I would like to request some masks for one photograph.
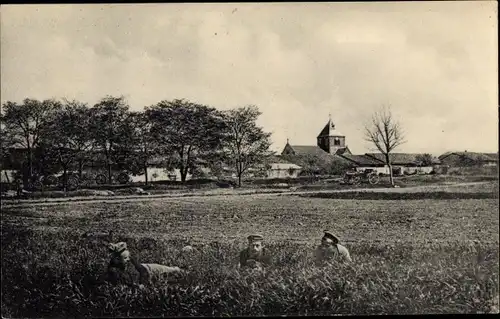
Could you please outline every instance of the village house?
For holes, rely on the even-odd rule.
[[[355,168],[357,172],[362,172],[366,170],[371,170],[379,174],[389,174],[388,166],[379,160],[365,155],[361,155],[343,154],[342,157],[352,163]]]
[[[460,167],[483,166],[481,167],[498,166],[498,153],[483,153],[469,152],[466,151],[462,152],[449,152],[439,156],[440,161],[445,165],[452,167]]]
[[[330,118],[325,126],[317,137],[317,145],[291,145],[288,140],[281,154],[283,156],[287,156],[306,157],[304,156],[314,157],[319,159],[332,161],[336,159],[341,159],[347,162],[358,171],[361,172],[368,169],[376,172],[380,174],[389,174],[389,169],[385,162],[385,158],[383,154],[379,153],[368,153],[360,155],[354,155],[346,144],[346,136],[338,131]],[[424,166],[418,158],[421,154],[394,153],[390,155],[391,163],[394,175],[413,174],[428,174],[440,163],[437,158],[433,158],[431,163]]]
[[[267,162],[269,163],[266,165],[265,172],[266,178],[294,178],[298,177],[301,172],[302,168],[301,166],[289,162],[279,156],[272,156]]]
[[[392,165],[394,175],[415,174],[428,174],[433,171],[435,166],[440,164],[440,161],[436,158],[432,156],[431,163],[425,164],[421,162],[419,158],[423,154],[401,153],[391,153],[389,157]],[[385,156],[380,153],[365,153],[366,156],[377,160],[381,162],[381,163],[385,163]]]

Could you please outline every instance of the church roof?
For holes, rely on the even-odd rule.
[[[314,146],[306,145],[290,145],[291,149],[292,148],[296,155],[318,155],[322,156],[327,155],[329,154],[319,147],[315,145]]]
[[[346,153],[348,154],[351,153],[348,147],[347,146],[342,148],[336,149],[338,150],[334,153],[337,155],[342,155]]]
[[[267,161],[269,163],[275,163],[290,164],[290,162],[284,159],[279,155],[273,155],[269,157]]]
[[[330,118],[328,122],[325,126],[318,136],[318,137],[327,136],[346,136],[342,134],[342,133],[335,129],[335,125]]]
[[[329,156],[331,155],[319,147],[314,145],[315,146],[307,145],[293,145],[287,144],[288,146],[292,148],[292,149],[296,155],[304,155],[325,156]],[[351,153],[347,146],[346,147],[340,148],[335,152],[335,156],[336,155],[348,154]]]

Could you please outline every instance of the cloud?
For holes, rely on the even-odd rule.
[[[263,113],[259,123],[273,133],[274,149],[281,150],[288,136],[292,143],[315,145],[316,136],[325,124],[330,113],[352,150],[358,153],[367,151],[369,146],[363,140],[363,122],[383,103],[391,104],[407,133],[408,142],[400,151],[425,151],[439,153],[446,150],[493,150],[497,148],[497,39],[496,4],[484,2],[334,3],[211,4],[61,5],[1,6],[1,101],[20,100],[28,96],[36,98],[59,97],[75,98],[92,104],[107,94],[126,96],[133,109],[140,109],[164,99],[185,98],[224,109],[250,104],[258,105]]]

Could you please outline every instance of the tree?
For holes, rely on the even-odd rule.
[[[298,165],[302,167],[300,175],[305,176],[330,175],[340,174],[344,170],[347,168],[347,163],[343,160],[327,154],[323,155],[311,154],[304,154],[296,155],[289,154],[281,156],[283,159],[290,162]]]
[[[172,101],[162,101],[151,107],[146,111],[152,124],[151,131],[164,154],[170,157],[172,152],[175,156],[171,157],[173,165],[180,169],[181,181],[185,182],[188,171],[199,164],[199,160],[209,156],[213,152],[221,148],[221,140],[224,136],[224,131],[225,123],[222,114],[214,108],[199,104],[193,103],[183,99],[176,99]]]
[[[404,137],[404,133],[400,125],[393,117],[390,108],[384,107],[372,115],[371,122],[370,124],[365,125],[365,140],[372,143],[378,151],[384,155],[385,163],[388,166],[390,174],[390,180],[391,186],[394,186],[394,182],[391,161],[390,155],[393,150],[405,142]]]
[[[424,154],[420,154],[416,156],[416,160],[419,162],[419,166],[432,166],[433,162],[434,164],[433,157],[431,154],[426,153]]]
[[[256,106],[251,105],[227,111],[225,115],[227,129],[227,133],[225,141],[225,147],[229,164],[234,167],[238,178],[238,186],[241,186],[242,177],[248,170],[265,164],[266,159],[271,155],[269,148],[271,144],[270,138],[272,134],[264,132],[262,128],[256,125],[256,119],[262,114]]]
[[[24,176],[24,182],[32,181],[34,173],[34,152],[40,145],[43,128],[57,109],[61,107],[61,103],[53,99],[41,101],[27,98],[20,104],[9,101],[3,104],[2,111],[1,121],[8,136],[10,136],[11,142],[25,148],[27,153],[28,171]]]
[[[86,104],[74,100],[72,101],[64,100],[64,106],[56,111],[51,121],[45,126],[44,137],[44,144],[47,145],[49,152],[57,161],[63,170],[63,185],[65,190],[67,189],[68,177],[68,169],[74,164],[79,163],[80,178],[81,174],[83,162],[92,148],[93,142],[90,127],[91,118],[89,109]]]
[[[129,149],[132,151],[128,159],[132,171],[143,171],[145,175],[145,184],[148,185],[148,163],[153,156],[159,153],[156,141],[151,132],[152,124],[148,117],[149,112],[130,112],[128,120],[128,128],[134,148]]]
[[[4,161],[8,160],[11,154],[12,147],[14,147],[16,143],[15,137],[10,130],[6,130],[5,126],[2,121],[1,123],[0,121],[0,131],[1,141],[0,145],[1,147],[0,151],[1,153],[0,170],[3,170]]]
[[[105,158],[108,175],[108,182],[112,184],[112,166],[117,163],[118,158],[125,145],[129,148],[127,136],[127,120],[129,107],[123,96],[120,97],[106,96],[91,108],[91,134],[99,150],[104,154]]]

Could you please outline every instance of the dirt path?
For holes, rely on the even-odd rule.
[[[394,193],[417,192],[438,188],[442,189],[466,186],[485,184],[490,182],[466,182],[464,183],[414,186],[402,188],[368,188],[325,190],[302,190],[290,191],[289,189],[275,190],[247,190],[243,191],[233,190],[216,190],[206,191],[202,193],[192,192],[169,194],[161,194],[145,196],[101,196],[89,197],[53,198],[38,200],[14,200],[10,201],[5,199],[2,203],[2,207],[6,208],[61,205],[88,203],[111,203],[134,202],[158,200],[169,198],[184,198],[182,197],[198,198],[210,196],[222,197],[231,196],[242,196],[249,195],[261,197],[314,193],[332,193],[355,192],[386,192]]]
[[[426,191],[424,190],[439,188],[443,189],[463,186],[467,186],[480,185],[490,183],[489,181],[484,181],[482,182],[467,182],[448,184],[425,185],[415,186],[400,188],[364,188],[352,189],[330,190],[304,191],[304,193],[331,193],[354,192],[372,192],[395,193],[404,193]],[[299,192],[293,192],[298,194]]]

